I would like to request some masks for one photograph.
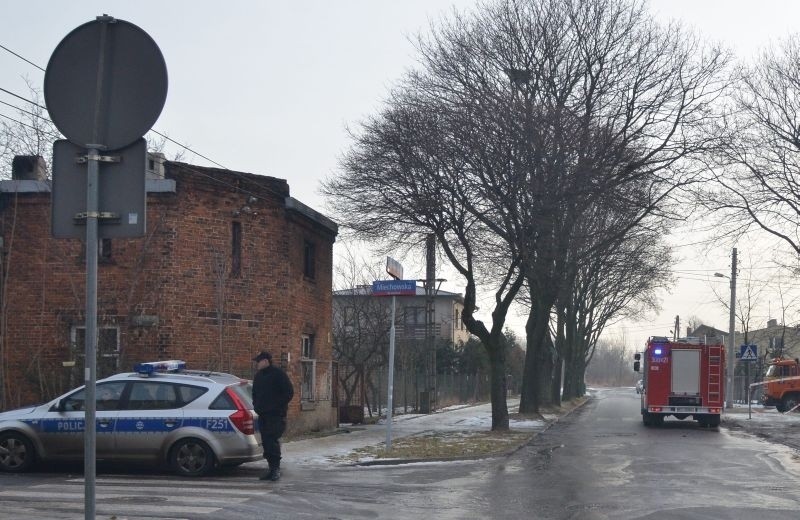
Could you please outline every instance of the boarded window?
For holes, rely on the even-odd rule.
[[[119,327],[98,327],[97,360],[97,367],[96,376],[98,379],[110,376],[119,372]],[[71,335],[71,340],[78,359],[83,363],[85,356],[85,349],[86,329],[82,326],[77,326],[72,328]]]
[[[232,222],[232,241],[231,245],[232,249],[231,260],[231,277],[237,278],[241,276],[241,265],[242,261],[241,257],[242,241],[242,228],[240,222]]]
[[[316,262],[315,243],[308,241],[304,241],[304,276],[311,279],[315,279]]]
[[[315,358],[314,357],[313,335],[303,335],[301,339],[301,357],[309,359]]]

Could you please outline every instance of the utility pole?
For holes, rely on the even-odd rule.
[[[426,364],[425,391],[426,399],[422,399],[421,413],[432,413],[437,407],[437,400],[436,377],[437,373],[436,360],[435,327],[435,299],[436,293],[435,260],[435,251],[436,243],[434,234],[428,234],[426,238],[426,280],[424,285],[426,297],[425,304],[425,332],[424,345]]]
[[[677,341],[677,340],[680,336],[680,319],[679,315],[676,315],[675,320],[673,341]]]
[[[732,253],[732,257],[730,281],[730,305],[729,328],[729,341],[727,371],[726,398],[726,409],[732,409],[733,405],[735,358],[735,306],[736,284],[737,260],[737,249],[733,248]]]

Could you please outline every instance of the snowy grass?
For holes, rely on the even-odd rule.
[[[354,450],[345,456],[337,458],[336,462],[345,463],[356,463],[379,459],[439,459],[490,456],[503,453],[527,443],[533,437],[533,432],[523,432],[519,431],[501,432],[465,430],[458,432],[451,431],[443,432],[426,432],[401,438],[393,442],[391,450],[386,450],[385,442],[374,446],[367,446]]]

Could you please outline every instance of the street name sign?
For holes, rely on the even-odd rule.
[[[416,295],[416,280],[385,280],[383,281],[374,281],[372,288],[372,296],[411,296]]]

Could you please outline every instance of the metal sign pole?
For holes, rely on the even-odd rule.
[[[84,476],[85,482],[85,520],[95,520],[96,441],[96,403],[95,398],[96,372],[97,322],[97,280],[98,258],[99,164],[98,160],[99,150],[91,147],[88,151],[86,242],[86,316],[85,347],[85,420],[84,424],[85,460]]]
[[[395,356],[395,319],[396,297],[392,295],[391,320],[389,344],[389,357],[388,380],[387,409],[386,451],[390,451],[392,438],[391,431],[392,425],[393,403],[394,358]]]
[[[132,237],[143,236],[146,198],[144,169],[136,166],[145,162],[146,146],[141,138],[155,122],[164,106],[167,90],[166,64],[159,48],[148,34],[131,23],[104,15],[71,31],[56,47],[45,70],[44,93],[50,119],[71,144],[65,148],[60,140],[54,146],[53,195],[53,235],[60,238],[83,238],[83,230],[78,227],[85,210],[86,265],[84,449],[85,519],[95,519],[96,449],[96,415],[97,321],[98,250],[101,188],[99,170],[99,161],[121,162],[119,158],[100,157],[100,152],[117,151],[116,156],[124,157],[131,150],[130,160],[119,171],[133,178],[119,184],[112,175],[104,187],[122,187],[118,211],[110,211],[110,201],[104,197],[104,217],[117,219],[127,225],[103,230],[111,236]],[[87,152],[86,204],[83,210],[80,190],[65,189],[75,170],[75,153]],[[135,202],[126,186],[136,187]]]

